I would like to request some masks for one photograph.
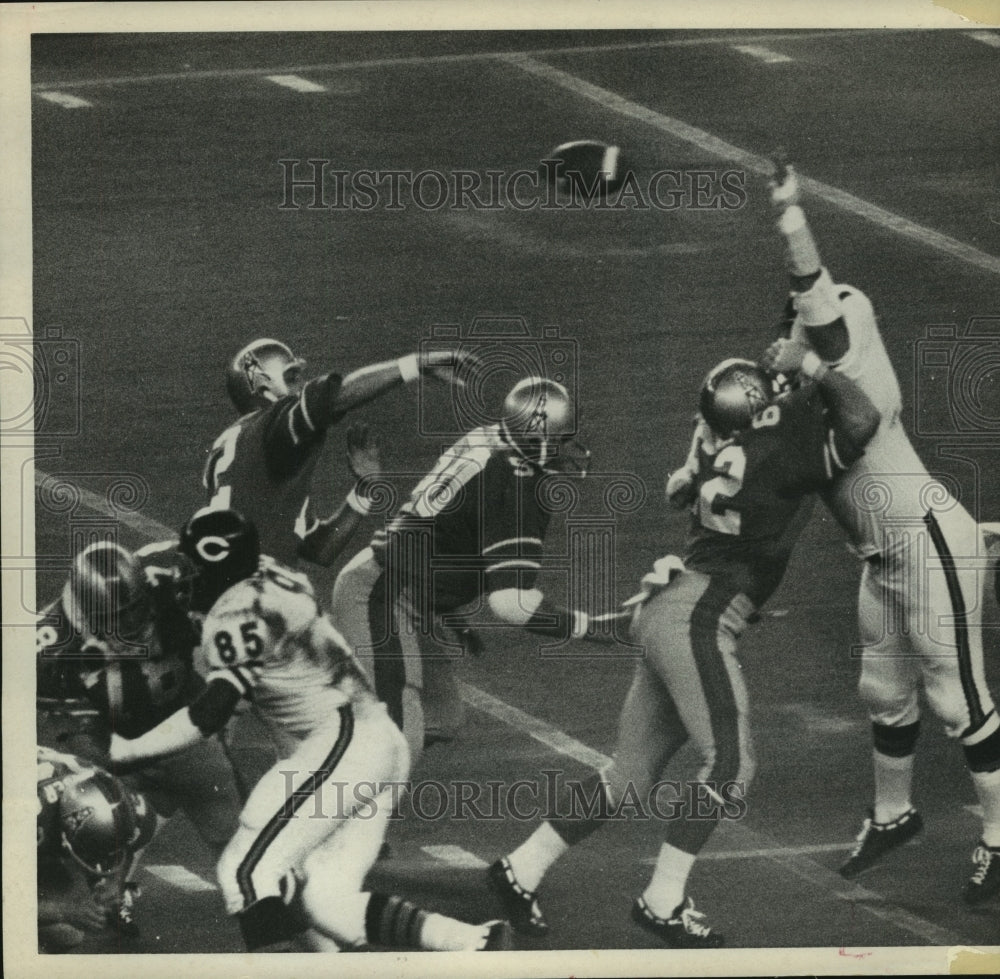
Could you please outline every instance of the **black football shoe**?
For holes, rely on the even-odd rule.
[[[704,922],[704,914],[695,910],[693,900],[689,897],[676,908],[669,919],[660,918],[653,913],[641,896],[635,901],[632,911],[632,919],[645,930],[656,936],[668,947],[678,949],[714,949],[722,947],[725,943],[722,935],[715,931]]]
[[[878,823],[874,821],[874,813],[870,810],[858,835],[856,844],[848,860],[840,867],[839,872],[844,878],[852,879],[873,866],[888,852],[907,842],[923,829],[923,819],[916,810],[912,808],[889,823]]]
[[[963,898],[968,905],[976,905],[1000,894],[1000,847],[989,847],[981,840],[975,849],[972,859],[977,868],[963,890]]]
[[[508,859],[504,857],[496,861],[488,870],[488,876],[491,888],[503,907],[515,931],[534,937],[543,937],[549,932],[549,926],[540,908],[535,892],[527,890],[518,882]]]
[[[504,920],[489,921],[490,928],[482,951],[509,951],[514,948],[513,931],[510,923]]]

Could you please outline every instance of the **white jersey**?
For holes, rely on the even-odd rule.
[[[221,679],[233,684],[277,733],[300,741],[337,720],[337,709],[349,702],[376,701],[366,678],[346,643],[327,618],[319,612],[311,584],[305,576],[266,558],[258,573],[226,590],[209,612],[204,624],[200,664],[208,680]]]
[[[897,535],[920,525],[929,508],[952,509],[956,504],[942,484],[931,477],[913,447],[901,421],[902,402],[899,383],[881,338],[870,299],[852,286],[833,283],[826,269],[810,290],[795,297],[798,314],[792,328],[792,339],[808,342],[802,320],[811,305],[820,308],[839,307],[849,335],[849,350],[838,363],[830,365],[859,385],[881,414],[879,429],[865,448],[864,454],[822,494],[833,515],[846,530],[855,549],[863,558],[884,551]]]

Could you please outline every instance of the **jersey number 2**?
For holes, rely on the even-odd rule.
[[[735,444],[724,447],[715,458],[713,471],[716,475],[701,486],[699,508],[699,518],[702,525],[709,530],[737,536],[741,529],[741,512],[727,507],[727,501],[738,494],[742,488],[746,465],[746,454],[741,446]]]

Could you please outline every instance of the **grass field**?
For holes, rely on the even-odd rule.
[[[909,407],[906,421],[927,464],[951,478],[980,520],[1000,521],[995,425],[968,425],[956,411],[955,370],[926,368],[919,352],[930,328],[956,324],[953,365],[975,350],[995,365],[1000,332],[1000,210],[996,110],[1000,49],[962,32],[813,32],[739,38],[699,32],[566,34],[36,36],[32,117],[34,331],[70,348],[80,383],[54,387],[39,433],[38,470],[87,490],[76,509],[60,509],[43,493],[37,502],[40,601],[59,587],[73,543],[116,483],[138,493],[120,528],[130,546],[181,523],[202,501],[199,476],[208,446],[231,418],[221,379],[226,357],[254,335],[279,335],[317,369],[346,370],[411,350],[442,324],[469,330],[479,317],[524,318],[545,352],[564,344],[596,475],[571,518],[600,514],[609,474],[633,474],[644,488],[645,502],[613,517],[616,597],[625,598],[657,556],[682,548],[687,519],[662,504],[663,477],[683,460],[701,376],[724,355],[755,356],[768,342],[787,289],[781,247],[770,221],[760,161],[782,144],[810,180],[806,204],[830,270],[871,295]],[[818,507],[783,586],[742,646],[761,767],[745,820],[722,828],[691,881],[698,904],[735,947],[849,947],[999,943],[997,905],[970,911],[959,901],[978,827],[961,753],[928,717],[917,763],[916,801],[928,822],[925,836],[853,885],[835,875],[870,800],[869,727],[855,692],[854,613],[858,569],[825,511]],[[463,742],[427,752],[415,777],[476,781],[539,779],[544,769],[583,775],[588,760],[610,753],[632,662],[625,655],[568,648],[544,656],[519,633],[491,636],[486,656],[463,666],[470,704]],[[473,172],[530,170],[555,144],[582,137],[619,144],[643,187],[658,170],[742,174],[743,206],[589,210],[427,207],[311,208],[308,187],[286,208],[283,160],[331,160],[330,170]],[[656,825],[612,826],[568,856],[545,883],[545,907],[554,928],[542,949],[643,948],[653,944],[626,916],[659,847]],[[392,826],[393,858],[376,867],[375,878],[433,907],[479,917],[495,913],[480,868],[523,838],[530,822],[407,818]],[[142,938],[126,951],[237,951],[239,934],[223,917],[209,858],[180,820],[151,847],[143,879]],[[421,475],[436,459],[450,415],[444,389],[396,393],[365,410],[392,473]],[[340,432],[334,432],[316,486],[321,506],[348,489]],[[1000,616],[992,600],[985,613],[989,676],[998,690]],[[979,417],[1000,424],[1000,371],[977,387]],[[986,338],[963,332],[978,317]],[[323,571],[316,583],[326,595],[333,575]],[[553,528],[556,555],[567,530]]]

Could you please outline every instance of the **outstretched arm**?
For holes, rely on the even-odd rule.
[[[221,679],[214,679],[191,705],[177,711],[154,728],[135,739],[126,739],[112,733],[109,756],[112,763],[124,765],[136,764],[145,760],[179,752],[220,731],[232,715],[241,694],[234,684]]]
[[[464,380],[457,375],[462,366],[473,361],[473,356],[466,351],[439,351],[423,351],[407,355],[396,360],[370,365],[352,372],[344,378],[332,407],[335,412],[340,414],[370,402],[393,387],[414,381],[424,372],[438,379],[464,385]]]
[[[849,334],[840,310],[840,303],[828,272],[822,265],[817,246],[799,201],[800,195],[798,177],[792,165],[781,163],[770,185],[771,201],[777,215],[777,227],[784,239],[794,303],[812,345],[819,357],[834,364],[845,356],[850,346]]]

